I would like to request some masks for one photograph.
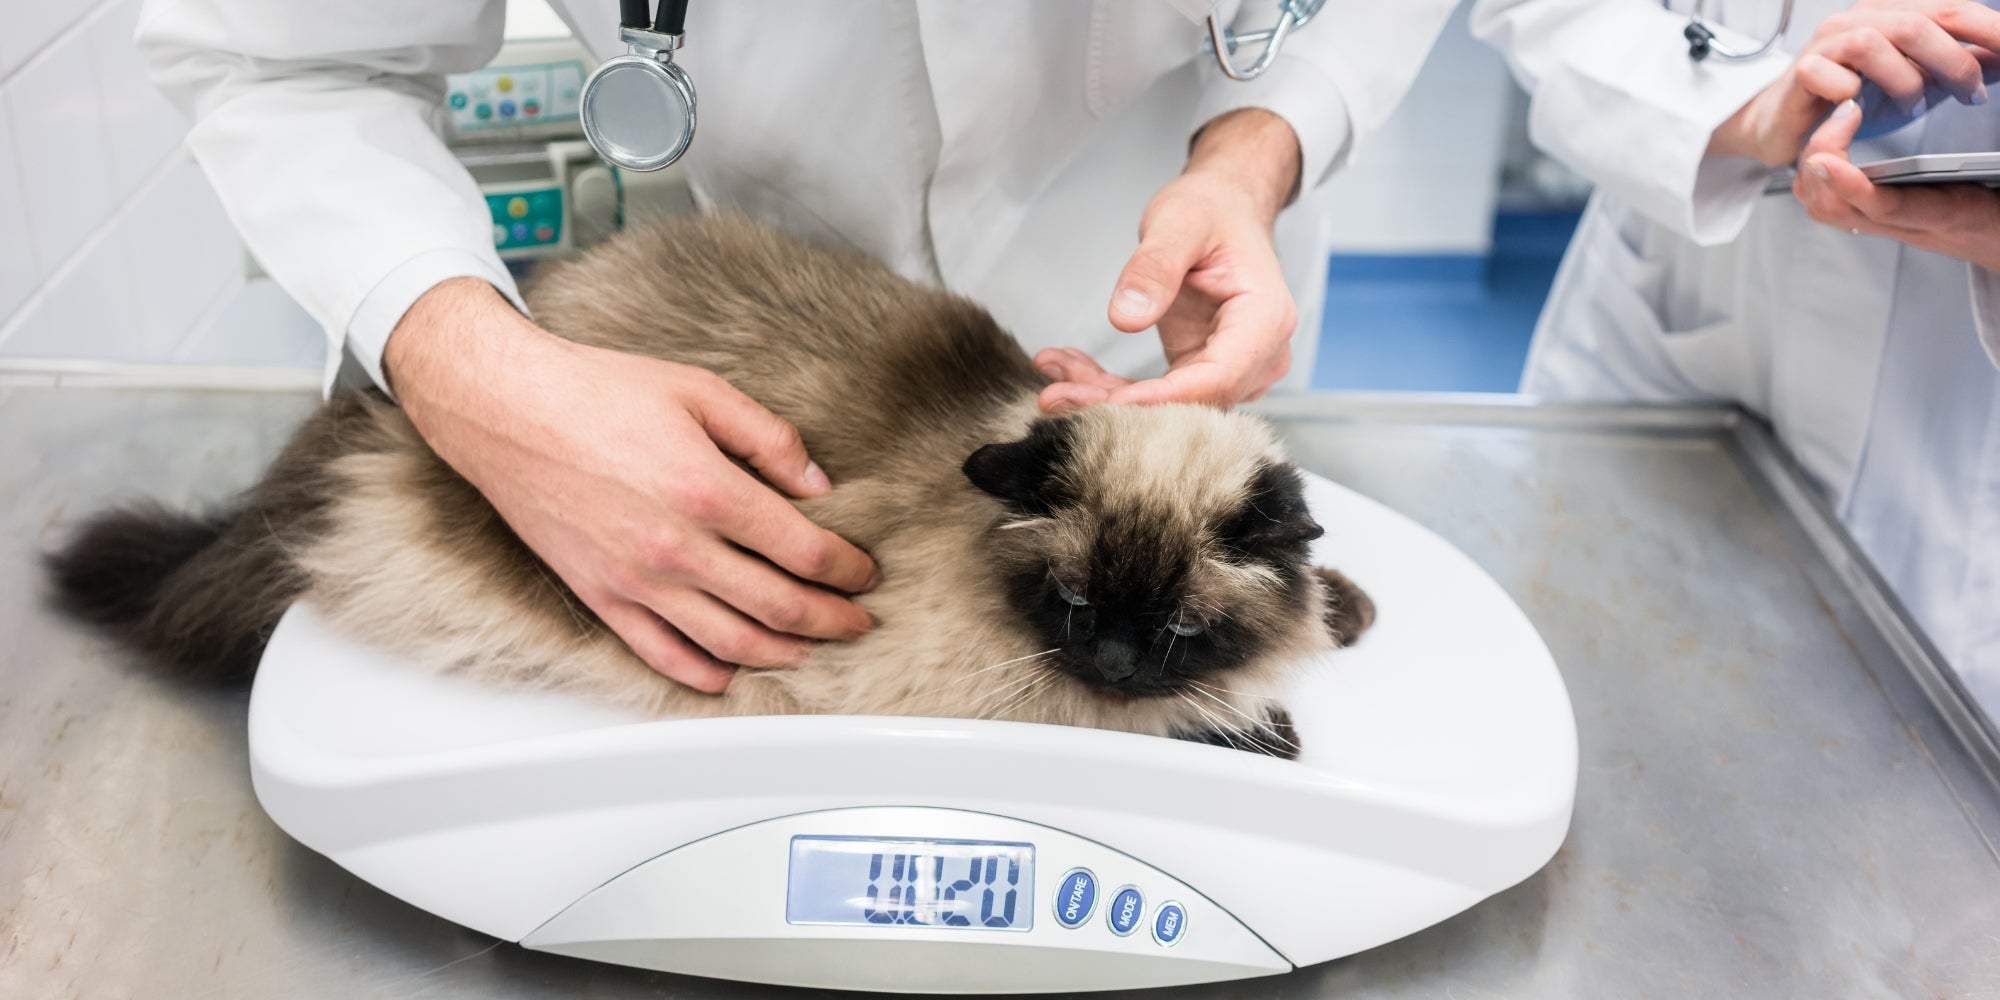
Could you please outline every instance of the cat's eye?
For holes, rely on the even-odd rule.
[[[1203,626],[1199,623],[1176,621],[1170,621],[1167,626],[1170,631],[1181,637],[1191,637],[1201,634],[1204,630]]]
[[[1061,579],[1051,576],[1058,594],[1062,599],[1071,605],[1079,607],[1089,606],[1088,600],[1066,586]]]

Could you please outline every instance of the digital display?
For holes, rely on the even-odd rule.
[[[791,841],[786,914],[788,923],[872,926],[908,926],[1028,931],[1033,924],[1033,845],[1022,843],[797,836]]]

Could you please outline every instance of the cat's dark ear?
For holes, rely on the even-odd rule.
[[[1244,506],[1221,528],[1220,535],[1232,547],[1257,555],[1272,555],[1301,548],[1324,533],[1324,529],[1313,519],[1304,497],[1303,481],[1295,468],[1288,464],[1271,463],[1262,467],[1250,483]]]
[[[975,487],[1018,511],[1044,516],[1073,500],[1060,473],[1070,452],[1072,425],[1067,419],[1041,418],[1032,424],[1026,437],[1016,441],[985,445],[974,452],[963,464],[962,471]]]

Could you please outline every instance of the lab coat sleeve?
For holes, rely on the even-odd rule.
[[[1301,158],[1300,191],[1312,190],[1349,159],[1355,147],[1385,121],[1416,78],[1431,47],[1457,4],[1455,0],[1330,0],[1314,19],[1289,37],[1268,71],[1250,82],[1227,79],[1206,53],[1199,61],[1203,92],[1193,121],[1196,130],[1225,112],[1252,107],[1267,109],[1285,119],[1299,139]],[[1273,7],[1252,1],[1233,25],[1238,32],[1268,28],[1275,17]],[[1238,66],[1253,63],[1256,45],[1237,52]]]
[[[1706,148],[1715,129],[1786,70],[1792,56],[1777,50],[1753,60],[1690,60],[1683,33],[1687,18],[1648,0],[1477,0],[1470,15],[1473,34],[1499,49],[1530,96],[1529,131],[1533,142],[1608,193],[1662,225],[1704,246],[1727,242],[1739,234],[1773,172],[1749,159],[1708,157]],[[1758,43],[1718,27],[1718,34],[1752,49]]]
[[[494,249],[490,213],[473,179],[445,146],[441,135],[443,74],[479,68],[499,50],[504,19],[504,0],[350,0],[332,5],[291,0],[147,0],[137,34],[154,81],[194,122],[187,141],[249,248],[269,274],[324,326],[330,342],[328,378],[339,368],[343,347],[386,390],[380,357],[391,330],[417,296],[446,278],[470,275],[490,282],[519,305],[518,291]]]
[[[1989,360],[1996,368],[2000,368],[2000,275],[1981,266],[1968,263],[1974,317],[1978,335]]]

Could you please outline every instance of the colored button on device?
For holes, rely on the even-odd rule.
[[[511,228],[510,233],[512,241],[518,243],[526,242],[530,236],[528,226],[524,223],[514,223]]]
[[[531,117],[538,116],[540,109],[540,105],[538,101],[533,99],[529,99],[523,102],[522,111],[525,116]]]
[[[1097,879],[1088,869],[1076,868],[1066,873],[1059,885],[1054,904],[1056,919],[1066,928],[1075,929],[1087,922],[1094,910],[1098,889]]]
[[[449,95],[449,104],[452,109],[463,109],[466,105],[468,100],[465,93],[454,91]]]
[[[1171,901],[1162,905],[1157,911],[1154,919],[1152,932],[1154,940],[1161,946],[1170,947],[1177,943],[1184,935],[1187,924],[1187,916],[1181,904]]]
[[[1143,895],[1136,887],[1126,886],[1117,891],[1107,911],[1107,920],[1111,930],[1120,937],[1130,935],[1140,923],[1144,912]]]
[[[553,241],[555,236],[555,230],[550,226],[546,224],[541,224],[536,227],[534,231],[535,240],[539,243],[548,243]]]
[[[512,100],[504,100],[499,103],[498,109],[500,116],[504,118],[512,118],[516,113],[516,106]]]
[[[503,75],[498,78],[495,85],[497,90],[502,93],[508,93],[512,91],[514,87],[514,82],[512,77]]]
[[[483,102],[476,105],[474,109],[474,113],[477,118],[483,120],[492,117],[492,107],[488,104]]]
[[[528,213],[530,207],[527,198],[517,196],[509,200],[506,207],[507,214],[511,217],[517,219],[524,218]]]

